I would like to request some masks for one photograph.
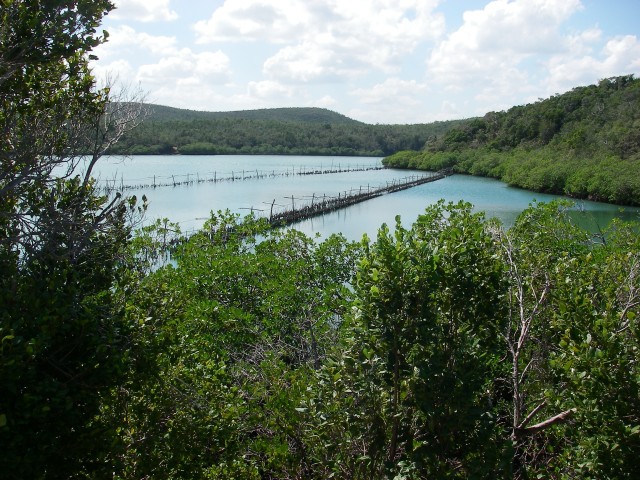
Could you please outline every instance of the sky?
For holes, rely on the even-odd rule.
[[[474,117],[547,98],[608,77],[640,73],[640,0],[178,0],[113,0],[117,8],[106,16],[101,27],[109,33],[108,41],[95,50],[99,59],[91,64],[98,81],[110,78],[122,87],[141,89],[150,103],[206,111],[229,111],[281,107],[322,107],[370,124],[397,124],[420,123]]]

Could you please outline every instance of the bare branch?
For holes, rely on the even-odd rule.
[[[546,406],[546,400],[544,400],[534,408],[520,424],[517,428],[517,429],[521,429],[525,427],[531,420],[540,410]]]
[[[616,331],[617,334],[625,331],[629,329],[631,324],[628,314],[633,309],[640,306],[640,289],[638,285],[640,274],[640,263],[637,256],[633,256],[630,263],[629,272],[621,288],[621,290],[627,289],[628,292],[625,299],[621,301],[623,302],[622,310],[620,314],[620,326]]]
[[[566,422],[577,410],[576,408],[572,408],[551,417],[544,421],[526,428],[516,429],[514,433],[515,438],[520,438],[533,435],[550,427],[558,424]]]
[[[146,95],[139,87],[133,88],[127,85],[118,84],[117,77],[107,76],[102,91],[108,92],[108,100],[100,118],[95,119],[94,124],[88,132],[88,142],[92,145],[90,159],[85,172],[83,184],[85,185],[89,182],[94,167],[99,158],[105,154],[110,148],[120,140],[123,135],[140,125],[148,116],[151,108],[145,103]]]

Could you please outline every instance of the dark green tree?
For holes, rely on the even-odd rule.
[[[139,111],[134,102],[124,109],[109,103],[108,89],[98,90],[87,66],[92,49],[105,39],[95,32],[103,16],[114,7],[109,1],[52,1],[26,0],[0,2],[0,281],[0,451],[0,468],[6,478],[68,478],[99,469],[103,452],[111,443],[109,427],[95,422],[101,392],[117,380],[126,344],[126,330],[112,301],[112,289],[129,235],[129,220],[135,201],[97,192],[90,171],[106,148],[137,120]]]
[[[575,225],[567,213],[568,202],[534,205],[523,212],[511,230],[497,233],[509,282],[507,320],[502,337],[505,343],[505,359],[510,368],[494,380],[507,395],[497,410],[506,435],[510,436],[513,478],[633,478],[634,458],[639,438],[637,361],[637,317],[640,304],[639,293],[637,226],[617,223],[596,237]]]
[[[319,373],[318,396],[309,399],[305,406],[319,423],[311,427],[320,437],[317,461],[319,470],[343,478],[406,478],[490,476],[499,474],[501,453],[505,446],[496,435],[495,420],[492,416],[492,378],[498,372],[500,323],[502,319],[501,297],[506,290],[501,263],[495,253],[495,247],[481,216],[472,214],[468,204],[446,205],[440,203],[429,208],[409,230],[398,222],[393,232],[383,225],[373,243],[365,243],[363,257],[358,268],[353,318],[344,331],[346,346]]]
[[[327,351],[336,343],[340,324],[351,294],[347,286],[351,279],[357,248],[338,235],[318,242],[295,230],[271,230],[266,222],[247,217],[243,220],[228,212],[213,215],[203,229],[174,249],[171,264],[157,269],[139,281],[125,281],[119,293],[125,297],[127,319],[140,326],[132,340],[136,343],[126,377],[120,386],[113,388],[102,414],[120,427],[119,436],[124,448],[111,456],[117,474],[123,478],[306,478],[310,469],[299,408],[313,372],[324,363]],[[135,256],[155,260],[157,248],[161,249],[169,224],[160,223],[134,240]]]

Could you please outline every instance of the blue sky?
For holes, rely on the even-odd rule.
[[[117,8],[106,17],[102,27],[110,33],[109,41],[97,49],[98,60],[92,65],[97,78],[117,77],[119,85],[141,87],[149,102],[194,110],[223,111],[279,107],[324,107],[368,123],[423,123],[476,116],[531,102],[612,76],[640,73],[640,1],[634,0],[188,0],[114,0]]]

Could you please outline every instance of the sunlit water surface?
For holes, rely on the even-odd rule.
[[[318,175],[298,175],[302,171],[376,167],[381,165],[381,158],[371,157],[246,156],[153,156],[107,157],[101,161],[96,172],[100,182],[135,187],[125,190],[126,195],[147,196],[149,205],[145,221],[150,222],[158,218],[167,218],[180,224],[183,231],[198,229],[213,212],[226,209],[243,215],[251,212],[268,217],[271,211],[301,206],[324,196],[335,196],[376,187],[423,172],[390,169],[347,172]],[[294,227],[310,235],[320,234],[323,238],[334,233],[341,233],[351,240],[359,240],[365,232],[373,238],[382,223],[395,224],[395,217],[400,214],[403,224],[408,227],[430,205],[442,199],[448,202],[468,201],[476,211],[484,211],[487,217],[496,217],[506,226],[512,225],[518,214],[534,201],[545,202],[561,197],[512,188],[497,180],[463,175],[455,175],[447,178],[376,198],[341,210],[298,223]],[[640,209],[578,200],[576,207],[576,216],[582,224],[593,230],[604,227],[615,217],[627,220],[640,220]],[[180,183],[190,181],[187,185],[152,187],[152,185]]]

